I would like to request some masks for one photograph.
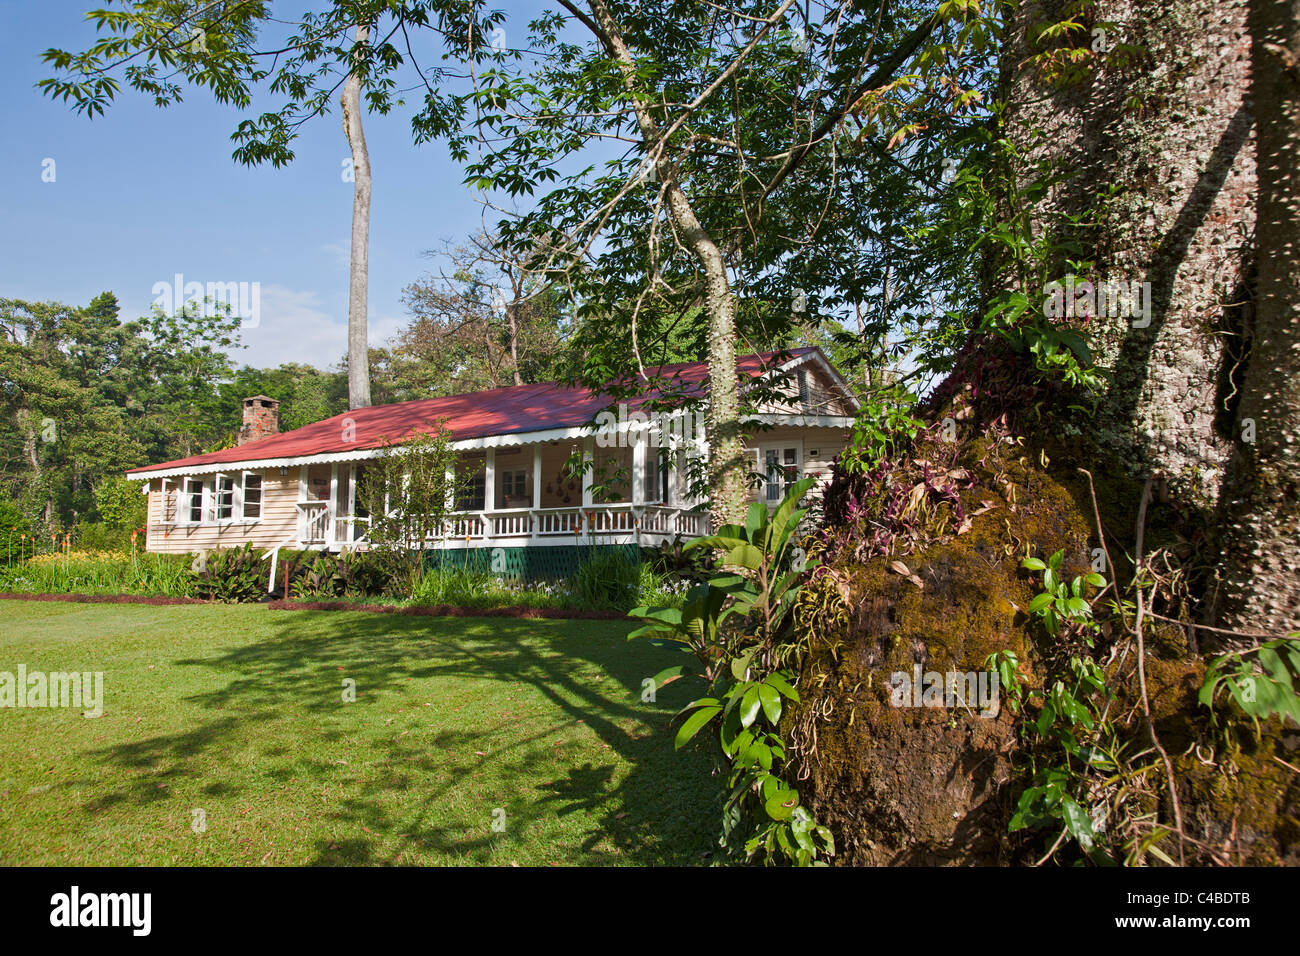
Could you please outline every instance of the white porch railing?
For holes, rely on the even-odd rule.
[[[443,522],[441,533],[426,538],[425,545],[462,543],[468,547],[498,540],[516,547],[530,543],[557,544],[580,540],[585,543],[627,539],[640,543],[650,543],[673,536],[693,537],[708,533],[708,516],[676,507],[620,503],[595,505],[582,508],[507,509],[498,511],[470,511],[450,513]],[[298,502],[299,541],[301,546],[364,546],[370,519],[351,516],[335,517],[325,501]]]
[[[581,508],[513,509],[494,511],[459,512],[446,518],[442,535],[432,540],[453,541],[512,539],[557,539],[583,537],[594,538],[628,536],[698,536],[708,533],[708,515],[660,505],[604,504]]]
[[[298,540],[304,546],[324,544],[329,543],[331,511],[326,501],[297,502]]]

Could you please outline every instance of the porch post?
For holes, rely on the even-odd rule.
[[[584,509],[592,507],[592,500],[593,470],[591,466],[594,458],[592,438],[588,437],[584,439],[583,456],[582,489],[582,502]]]
[[[631,499],[634,506],[639,506],[645,504],[645,474],[647,451],[647,437],[640,433],[633,433],[635,437],[632,451],[632,495]]]
[[[330,488],[327,509],[326,547],[331,548],[336,542],[335,524],[338,514],[337,500],[338,486],[338,462],[331,464]]]
[[[456,487],[457,465],[453,464],[445,470],[445,514],[437,530],[436,535],[438,541],[444,548],[452,523],[450,516],[456,509]],[[458,457],[455,462],[459,463],[460,459]]]
[[[535,512],[541,509],[542,481],[542,446],[539,442],[533,446],[532,491],[532,506]],[[537,515],[530,516],[530,533],[537,534]]]
[[[485,450],[485,499],[484,503],[485,519],[484,535],[489,540],[495,537],[495,522],[490,513],[495,511],[496,483],[495,448],[490,447]]]
[[[301,465],[299,469],[297,500],[295,507],[298,544],[301,548],[306,535],[306,523],[307,511],[300,505],[308,500],[308,473],[309,469],[307,465]]]

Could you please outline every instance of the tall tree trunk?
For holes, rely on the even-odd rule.
[[[1219,497],[1230,449],[1225,426],[1224,342],[1233,339],[1234,313],[1253,252],[1249,241],[1254,213],[1255,173],[1250,137],[1253,118],[1244,94],[1250,80],[1245,0],[1098,0],[1091,13],[1101,32],[1056,44],[1078,44],[1093,68],[1076,82],[1060,87],[1048,86],[1030,58],[1052,42],[1034,47],[1028,37],[1035,26],[1061,21],[1078,7],[1066,0],[1026,0],[1011,15],[1003,57],[1007,135],[1020,149],[1017,164],[1023,181],[1033,176],[1038,158],[1052,159],[1063,178],[1033,211],[1034,229],[1068,229],[1069,216],[1088,215],[1091,223],[1073,235],[1093,264],[1087,280],[1150,283],[1147,316],[1098,316],[1088,323],[1094,358],[1114,376],[1087,431],[1099,454],[1139,482],[1152,472],[1162,474],[1176,497],[1211,510]],[[1004,261],[991,281],[1000,289],[1012,271]],[[1117,49],[1140,51],[1127,64],[1105,52]]]
[[[348,334],[348,381],[349,407],[353,409],[371,406],[368,360],[367,300],[368,296],[368,241],[372,174],[363,127],[359,77],[353,71],[345,81],[340,99],[344,132],[351,148],[354,183],[354,197],[351,241]],[[355,37],[358,45],[368,41],[369,26],[357,25]]]
[[[1222,620],[1233,628],[1283,633],[1300,629],[1300,2],[1296,0],[1252,0],[1250,11],[1252,92],[1257,120],[1256,151],[1258,173],[1257,238],[1258,257],[1253,334],[1238,413],[1235,454],[1225,505],[1225,582]]]
[[[737,379],[735,305],[721,250],[700,221],[671,168],[660,155],[655,165],[669,213],[685,244],[697,258],[705,275],[704,303],[708,321],[709,406],[707,434],[709,445],[708,476],[711,520],[714,528],[726,523],[743,523],[747,499],[747,466],[741,422],[739,388]],[[618,66],[625,88],[633,101],[638,124],[646,147],[652,151],[659,147],[660,127],[646,105],[648,101],[634,61],[617,26],[603,0],[590,0],[589,5],[600,37]]]
[[[523,294],[523,286],[520,277],[511,272],[510,279],[512,286],[512,299],[506,310],[508,333],[508,344],[514,385],[524,385],[519,366],[518,348],[519,340],[519,331],[518,310],[521,306]]]

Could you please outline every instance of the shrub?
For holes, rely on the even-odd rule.
[[[572,595],[576,606],[595,609],[629,610],[636,605],[642,578],[642,564],[639,558],[622,550],[606,549],[594,553],[581,562],[573,579]]]
[[[513,603],[513,590],[488,571],[483,569],[471,567],[435,567],[427,570],[422,574],[411,594],[412,604],[429,605],[445,604],[469,607],[494,606]]]
[[[700,549],[690,549],[686,547],[687,541],[678,533],[671,542],[665,542],[654,548],[645,548],[645,559],[656,573],[663,576],[685,579],[697,584],[707,580],[713,569],[714,562],[711,556]]]
[[[23,554],[31,552],[31,546],[23,536],[31,535],[30,522],[20,506],[11,499],[0,498],[0,546],[4,549],[0,554],[0,559],[8,563]]]
[[[346,594],[359,596],[380,595],[388,590],[390,582],[389,570],[382,556],[371,552],[344,552],[337,555],[322,552],[306,558],[303,572],[291,583],[291,596],[316,598],[335,597]]]
[[[72,545],[82,551],[95,552],[130,552],[132,527],[113,527],[104,523],[79,522],[72,534]]]
[[[199,556],[193,564],[197,579],[194,592],[200,597],[227,602],[250,602],[260,600],[267,592],[268,570],[253,549],[249,542],[239,548],[218,549]]]
[[[94,488],[96,507],[102,522],[109,529],[128,532],[145,524],[147,513],[147,498],[141,491],[140,482],[118,477],[102,479]]]

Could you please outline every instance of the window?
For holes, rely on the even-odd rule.
[[[799,402],[802,410],[807,411],[811,405],[811,389],[807,370],[800,369],[797,373],[797,378],[799,398]]]
[[[504,497],[522,497],[527,495],[527,472],[520,470],[515,471],[506,471],[502,473],[502,489]]]
[[[669,482],[671,453],[666,449],[658,449],[651,447],[647,449],[643,475],[644,483],[643,487],[644,501],[648,504],[667,504],[669,500]]]
[[[232,519],[234,514],[234,477],[227,475],[218,475],[215,480],[214,487],[214,521],[228,521]]]
[[[797,481],[799,476],[799,447],[785,447],[767,448],[763,449],[765,499],[769,504],[779,502],[785,495],[790,485]]]
[[[485,500],[486,478],[485,471],[481,465],[479,470],[459,483],[456,493],[456,510],[461,511],[483,510],[485,506]]]
[[[186,478],[184,482],[181,506],[181,514],[184,520],[190,523],[201,523],[203,519],[203,484],[200,479],[192,478]]]
[[[262,499],[262,475],[245,471],[243,475],[242,500],[242,517],[246,520],[252,520],[259,519]]]
[[[177,494],[175,490],[169,488],[169,479],[163,478],[160,483],[160,521],[165,524],[170,524],[175,522],[177,515]]]

